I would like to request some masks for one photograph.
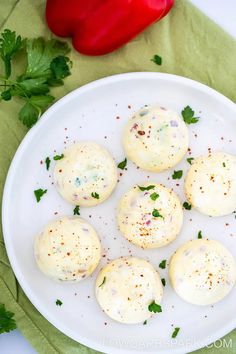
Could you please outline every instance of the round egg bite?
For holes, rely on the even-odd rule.
[[[128,158],[133,161],[136,165],[145,170],[157,172],[166,170],[178,164],[187,152],[189,140],[187,127],[182,118],[177,113],[159,106],[147,106],[136,112],[134,116],[130,118],[124,129],[123,144],[125,150]]]
[[[79,281],[89,276],[96,269],[101,257],[101,248],[100,241],[93,227],[87,222],[81,218],[77,217],[64,217],[64,218],[51,222],[45,226],[44,230],[35,238],[35,259],[41,271],[47,276],[55,280],[64,281]]]
[[[73,204],[87,207],[99,204],[106,200],[112,193],[117,183],[117,167],[111,155],[106,149],[94,142],[82,142],[72,145],[69,149],[65,150],[63,158],[57,161],[54,171],[54,182],[57,189],[64,199]]]
[[[169,267],[169,275],[171,284],[178,295],[184,300],[190,303],[198,305],[211,305],[221,300],[230,292],[236,281],[236,267],[234,259],[230,252],[220,243],[214,240],[202,239],[198,239],[189,241],[180,247],[174,254],[171,259]]]
[[[159,184],[152,183],[148,184],[146,183],[139,186],[137,185],[130,189],[121,199],[118,207],[117,218],[119,229],[124,236],[132,243],[143,248],[157,248],[167,245],[175,239],[179,233],[181,229],[183,221],[183,212],[181,204],[176,194],[171,190]]]
[[[131,324],[142,322],[149,318],[153,314],[150,311],[149,305],[155,303],[159,308],[159,312],[161,312],[160,304],[163,296],[163,287],[159,274],[150,263],[143,259],[132,257],[124,257],[112,261],[102,269],[98,275],[95,286],[96,298],[103,311],[110,317],[115,320],[122,323]]]
[[[190,204],[202,213],[211,216],[223,216],[231,213],[236,210],[236,157],[232,155],[222,152],[216,152],[207,156],[203,156],[193,160],[192,165],[189,170],[185,182],[185,190],[186,196]]]

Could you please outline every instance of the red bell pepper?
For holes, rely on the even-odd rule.
[[[152,23],[164,17],[172,7],[174,0],[47,0],[46,11],[46,20],[51,31],[58,36],[73,38],[73,45],[75,49],[81,53],[88,55],[102,55],[110,52],[118,48],[132,39]]]

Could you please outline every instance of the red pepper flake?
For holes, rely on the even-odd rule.
[[[116,116],[116,119],[119,120],[120,118],[120,116]]]
[[[70,256],[70,252],[67,252],[67,256]]]
[[[145,135],[145,131],[140,131],[139,129],[138,134],[142,136]]]
[[[43,161],[41,159],[40,164],[43,164]]]
[[[227,223],[225,223],[225,226],[229,226],[229,224]]]
[[[51,254],[48,254],[48,256],[51,256]]]
[[[118,174],[121,176],[124,174],[122,173]]]
[[[61,245],[64,245],[64,242],[61,242]]]
[[[60,174],[62,171],[62,169],[60,169],[59,172]]]
[[[131,109],[131,105],[128,105],[128,109]]]

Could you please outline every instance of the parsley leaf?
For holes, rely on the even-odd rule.
[[[198,234],[198,239],[202,239],[202,231],[199,231]]]
[[[138,186],[138,188],[142,191],[148,191],[155,188],[155,185],[150,185],[146,187]]]
[[[161,281],[164,287],[165,285],[166,287],[166,282],[165,278],[162,278]]]
[[[186,159],[189,164],[192,165],[192,161],[195,159],[192,157]]]
[[[143,325],[147,325],[147,321],[146,319],[143,323]]]
[[[193,124],[198,122],[199,118],[200,117],[194,117],[194,113],[195,113],[191,108],[190,106],[186,106],[182,111],[181,113],[184,121],[187,124]]]
[[[155,301],[153,301],[150,305],[149,303],[148,310],[151,312],[158,313],[162,312],[162,309],[160,305],[155,303]]]
[[[226,166],[225,162],[222,163],[223,167],[227,167]]]
[[[60,306],[64,303],[59,299],[57,299],[56,302],[55,302],[57,306]]]
[[[14,315],[14,313],[7,311],[4,304],[0,304],[0,334],[7,332],[7,333],[17,328],[15,320],[13,317]]]
[[[159,65],[163,64],[162,63],[162,57],[160,57],[160,56],[156,54],[156,56],[155,54],[151,60],[152,61],[156,64]]]
[[[80,215],[80,206],[78,205],[74,208],[73,213],[75,215]]]
[[[51,161],[49,157],[46,157],[45,162],[47,171],[48,170],[49,170],[50,165]]]
[[[181,170],[177,170],[179,171],[174,171],[174,173],[172,175],[172,179],[181,179],[183,175],[183,171]]]
[[[192,205],[185,201],[183,204],[183,207],[187,210],[191,210],[192,206]]]
[[[55,161],[60,160],[64,158],[64,154],[60,154],[62,155],[55,155],[53,158]]]
[[[156,201],[157,198],[159,198],[159,194],[158,194],[155,192],[151,194],[150,197],[153,201]]]
[[[40,202],[41,199],[43,195],[47,193],[47,190],[39,189],[38,190],[34,190],[34,194],[36,198],[38,204],[39,201]]]
[[[104,285],[106,281],[106,277],[104,277],[103,282],[98,286],[100,287]]]
[[[7,79],[10,77],[11,73],[11,61],[12,59],[16,54],[23,46],[23,42],[22,41],[21,36],[16,36],[15,32],[8,29],[5,29],[3,33],[1,34],[0,43],[0,56],[4,63],[5,69],[5,78]]]
[[[172,338],[176,338],[180,330],[180,328],[178,327],[176,327],[173,332],[172,334]]]
[[[124,170],[127,164],[127,158],[126,158],[116,166],[119,168],[119,169]]]
[[[95,192],[92,192],[91,195],[93,198],[98,199],[99,199],[99,194]]]
[[[166,263],[167,261],[166,260],[162,260],[159,265],[159,266],[161,269],[165,269],[166,267]]]
[[[159,212],[157,209],[154,209],[152,213],[152,216],[155,217],[159,217],[164,219],[164,218]]]
[[[69,64],[71,64],[70,59],[67,57],[60,55],[59,55],[52,60],[50,64],[50,68],[52,72],[54,78],[58,80],[63,79],[70,75],[71,73]]]

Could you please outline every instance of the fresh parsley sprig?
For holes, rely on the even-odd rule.
[[[0,304],[0,334],[7,332],[9,332],[17,328],[15,320],[13,317],[14,317],[14,313],[7,311],[4,304]]]
[[[0,93],[0,100],[9,101],[14,97],[20,98],[24,103],[18,114],[19,119],[29,128],[35,124],[41,115],[46,109],[55,99],[50,93],[50,87],[63,85],[63,79],[70,75],[70,71],[72,64],[70,60],[66,55],[70,49],[66,43],[54,39],[46,40],[44,38],[26,39],[22,40],[21,36],[17,36],[15,32],[6,28],[0,37],[0,57],[3,61],[5,73],[4,77],[0,77],[0,86],[4,88]],[[12,60],[20,51],[25,54],[27,64],[25,69],[21,75],[12,78]]]

